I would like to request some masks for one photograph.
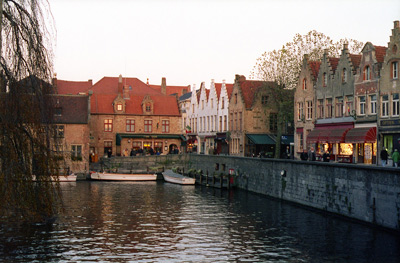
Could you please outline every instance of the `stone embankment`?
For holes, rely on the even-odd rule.
[[[117,157],[105,160],[103,165],[109,169],[114,169],[118,166],[119,172],[151,169],[156,170],[178,167],[186,172],[208,175],[233,176],[233,185],[242,189],[337,214],[390,229],[400,230],[400,169],[352,164],[346,164],[315,162],[307,162],[292,160],[266,159],[226,156],[194,155],[185,155],[147,156],[135,157]]]

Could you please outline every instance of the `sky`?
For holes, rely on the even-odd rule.
[[[291,41],[297,33],[304,35],[313,30],[323,33],[336,41],[347,38],[387,47],[393,27],[393,21],[400,20],[400,0],[305,0],[301,1],[289,0],[114,0],[49,0],[56,33],[54,52],[54,70],[58,79],[74,81],[86,81],[91,78],[94,84],[104,76],[113,77],[134,77],[151,84],[160,85],[164,76],[169,86],[200,86],[201,82],[205,82],[208,89],[211,79],[218,83],[233,83],[236,74],[241,74],[248,78],[257,60],[263,53],[279,49],[286,43]]]

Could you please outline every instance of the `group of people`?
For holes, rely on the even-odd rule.
[[[131,156],[142,155],[146,154],[153,155],[160,155],[160,151],[155,152],[153,148],[150,147],[150,148],[144,150],[141,148],[140,148],[136,150],[132,148],[130,151],[127,148],[123,151],[122,156],[126,157]]]
[[[384,168],[387,165],[388,161],[389,155],[386,148],[383,148],[380,154],[381,159],[381,163]],[[394,150],[391,156],[395,168],[399,167],[400,154],[397,149],[394,149]]]
[[[306,161],[316,161],[316,154],[314,148],[315,147],[311,147],[309,151],[308,152],[304,149],[302,153],[300,155],[301,160]],[[330,153],[329,151],[325,151],[322,156],[323,163],[324,162],[329,162],[330,160]]]

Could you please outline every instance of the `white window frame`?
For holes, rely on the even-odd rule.
[[[370,103],[370,107],[369,112],[371,115],[376,115],[377,113],[377,98],[376,94],[374,94],[369,96]]]
[[[392,95],[392,116],[399,116],[399,93],[395,93],[393,94]]]
[[[388,95],[384,95],[382,96],[381,105],[381,117],[384,118],[390,117],[389,116],[389,97]]]
[[[359,96],[359,110],[358,114],[361,115],[365,115],[366,111],[365,113],[366,97],[364,96]]]

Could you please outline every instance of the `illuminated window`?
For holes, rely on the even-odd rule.
[[[117,104],[117,111],[122,111],[123,107],[122,106],[124,105],[120,104]]]
[[[105,119],[104,122],[104,131],[107,132],[112,132],[113,128],[113,120],[111,119]]]

